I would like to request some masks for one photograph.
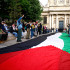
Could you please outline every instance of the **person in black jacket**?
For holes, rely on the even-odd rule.
[[[26,39],[29,39],[30,35],[30,23],[31,22],[27,23],[26,28],[27,28],[27,32]]]
[[[8,33],[5,28],[4,23],[5,25],[5,21],[2,21],[0,25],[4,33],[2,35],[2,39],[0,40],[4,41],[7,40],[8,34]]]
[[[24,33],[25,31],[25,25],[23,21],[22,23],[22,29]]]
[[[41,33],[41,26],[42,25],[38,24],[38,30],[37,35],[39,32],[39,36]]]

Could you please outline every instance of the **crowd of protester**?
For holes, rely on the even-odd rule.
[[[39,35],[51,32],[52,31],[45,26],[41,26],[43,25],[41,23],[33,22],[29,22],[27,23],[22,23],[22,37],[23,35],[24,37],[23,33],[27,32],[25,33],[28,33],[26,35],[26,39],[27,39],[31,38],[35,36],[35,38],[38,34]],[[2,21],[0,24],[0,41],[5,40],[7,40],[8,34],[9,33],[13,34],[16,38],[18,35],[18,28],[16,24],[12,24],[11,26],[6,26],[8,25],[4,22],[6,21]]]
[[[17,42],[21,41],[21,38],[24,37],[24,33],[26,33],[26,37],[24,38],[29,39],[35,37],[37,37],[39,35],[51,32],[53,31],[54,33],[54,28],[50,29],[48,29],[45,25],[44,27],[41,23],[35,22],[22,22],[21,19],[25,16],[23,16],[19,18],[16,23],[11,25],[12,26],[7,26],[6,22],[4,21],[3,20],[0,24],[0,41],[7,40],[8,34],[10,33],[14,35],[17,39]],[[19,25],[20,24],[22,25]],[[56,29],[56,31],[57,31],[57,30]]]
[[[5,21],[2,21],[0,24],[0,41],[4,41],[7,40],[8,36],[9,33],[13,34],[17,39],[17,42],[21,42],[21,38],[23,37],[24,39],[24,35],[26,32],[26,34],[25,38],[28,39],[35,37],[39,36],[37,35],[45,34],[50,32],[54,32],[55,31],[54,28],[49,29],[48,27],[47,29],[47,26],[40,24],[42,23],[36,22],[22,22],[22,17],[23,19],[24,15],[18,19],[16,23],[14,23],[10,26],[7,25]],[[67,32],[67,29],[64,29],[64,32]],[[58,30],[56,27],[56,32],[58,32]]]

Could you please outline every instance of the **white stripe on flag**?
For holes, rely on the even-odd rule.
[[[49,36],[48,36],[46,40],[36,46],[31,47],[34,48],[45,46],[51,45],[61,49],[64,47],[64,43],[62,39],[58,38],[63,34],[61,33],[56,33],[56,34]]]

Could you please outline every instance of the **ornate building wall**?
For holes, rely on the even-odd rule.
[[[48,0],[48,4],[44,7],[43,8],[42,17],[44,17],[44,16],[48,18],[46,18],[47,20],[45,24],[47,25],[47,27],[51,29],[52,28],[56,28],[54,29],[59,28],[57,29],[61,28],[62,25],[64,27],[62,28],[67,28],[67,24],[70,24],[70,0]],[[44,19],[42,22],[43,24]]]

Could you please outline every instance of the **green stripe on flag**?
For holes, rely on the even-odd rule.
[[[62,50],[67,52],[70,53],[70,38],[67,33],[62,33],[62,34],[59,38],[63,39],[64,43],[64,46]]]

